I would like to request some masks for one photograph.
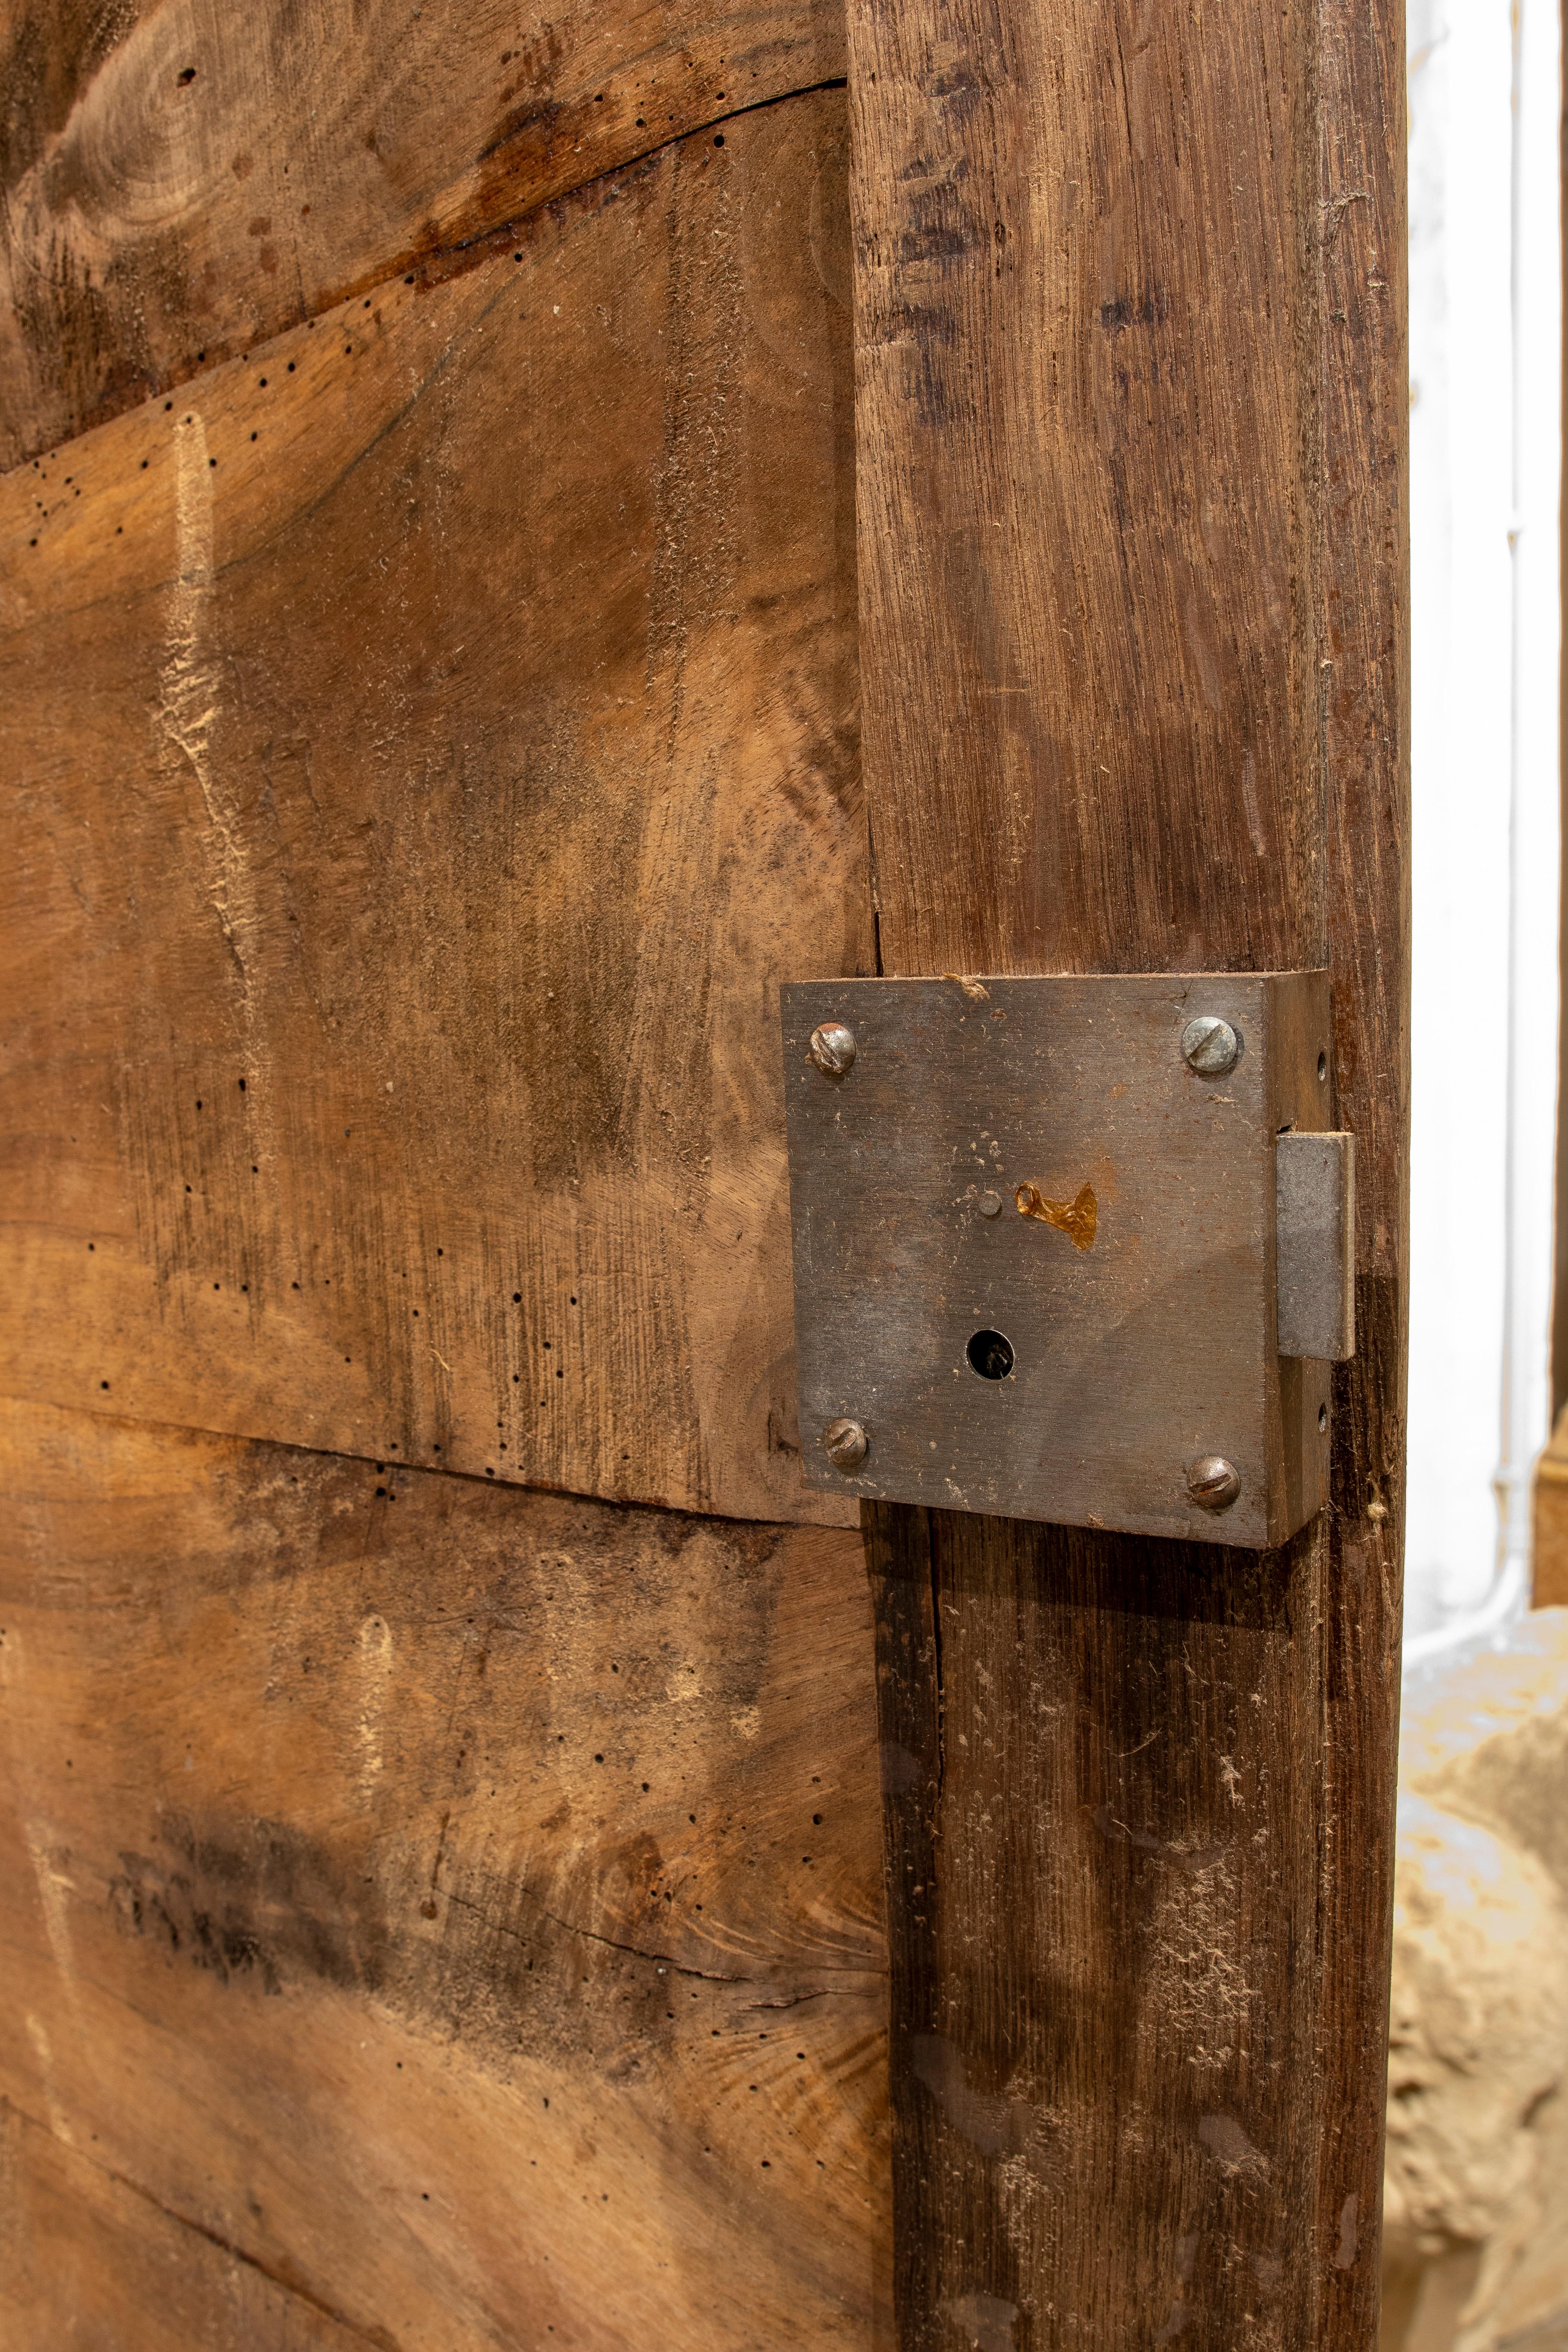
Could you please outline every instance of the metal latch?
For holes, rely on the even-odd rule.
[[[814,1487],[961,1509],[1262,1548],[1280,1542],[1312,1517],[1327,1496],[1331,1362],[1352,1352],[1353,1143],[1328,1129],[1331,1092],[1328,976],[1315,973],[808,982],[783,989],[800,1418],[806,1475]]]

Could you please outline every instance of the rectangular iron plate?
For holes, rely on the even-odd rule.
[[[802,1443],[809,1483],[826,1491],[1257,1548],[1281,1542],[1321,1507],[1327,1469],[1328,1367],[1279,1355],[1276,1325],[1276,1139],[1281,1129],[1324,1130],[1330,1120],[1328,975],[1319,973],[807,982],[784,986],[783,1003]],[[1222,1016],[1241,1036],[1240,1059],[1221,1077],[1194,1074],[1180,1050],[1184,1025],[1200,1013]],[[1240,1475],[1239,1496],[1216,1513],[1190,1497],[1187,1467],[1202,1455],[1223,1455]],[[812,1032],[825,1021],[847,1024],[857,1046],[847,1074],[826,1076],[810,1055]],[[821,1433],[840,1416],[861,1423],[870,1441],[860,1465],[845,1475],[826,1457]],[[1014,1360],[1005,1378],[981,1378],[966,1351],[983,1331],[1002,1333]]]

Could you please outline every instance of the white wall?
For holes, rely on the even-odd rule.
[[[1409,0],[1414,989],[1407,1641],[1457,1632],[1477,1609],[1510,1607],[1525,1590],[1530,1464],[1548,1433],[1548,1358],[1557,999],[1557,509],[1559,457],[1558,31],[1555,0]]]

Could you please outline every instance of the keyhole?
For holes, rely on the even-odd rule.
[[[974,1333],[968,1343],[966,1352],[971,1368],[983,1379],[1000,1381],[1013,1371],[1015,1360],[1013,1348],[1005,1337],[995,1329],[984,1328]]]

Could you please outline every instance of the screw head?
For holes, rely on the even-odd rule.
[[[841,1077],[847,1073],[856,1057],[857,1047],[853,1033],[841,1022],[830,1021],[815,1027],[810,1039],[810,1057],[821,1072],[829,1076]]]
[[[839,1418],[830,1423],[823,1432],[822,1440],[824,1449],[834,1466],[846,1475],[853,1472],[864,1459],[868,1448],[868,1436],[863,1426],[852,1419]]]
[[[1229,1508],[1237,1499],[1241,1491],[1240,1477],[1234,1465],[1225,1457],[1213,1454],[1196,1457],[1187,1467],[1187,1491],[1192,1500],[1208,1510],[1218,1512]]]
[[[1184,1060],[1193,1070],[1201,1075],[1223,1075],[1234,1067],[1241,1053],[1241,1039],[1236,1029],[1224,1019],[1212,1015],[1199,1015],[1189,1021],[1182,1031],[1181,1046]]]
[[[993,1191],[987,1191],[980,1196],[978,1205],[981,1215],[988,1219],[995,1219],[1001,1213],[1003,1203],[1000,1196]]]

